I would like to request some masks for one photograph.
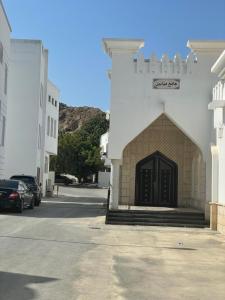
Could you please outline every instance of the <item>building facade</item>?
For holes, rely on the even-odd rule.
[[[35,176],[42,185],[43,194],[45,195],[46,189],[46,180],[48,172],[49,159],[49,155],[57,153],[58,112],[59,104],[59,91],[53,84],[48,81],[48,50],[44,48],[42,42],[38,40],[23,40],[11,39],[10,57],[11,61],[9,79],[9,83],[10,87],[9,91],[8,120],[7,133],[6,178],[16,174],[25,174]],[[51,104],[49,101],[51,96]]]
[[[58,88],[48,79],[47,88],[47,98],[46,102],[45,123],[43,131],[43,136],[45,137],[44,144],[43,159],[44,163],[43,172],[43,191],[51,190],[51,187],[54,182],[49,178],[49,173],[50,155],[57,155],[58,143],[58,130],[59,108],[59,104],[60,92]]]
[[[7,115],[8,89],[8,76],[9,64],[10,42],[10,36],[11,28],[5,11],[1,0],[0,1],[0,178],[3,178],[5,174],[5,153],[6,137]]]
[[[109,142],[109,158],[111,162],[111,184],[110,207],[116,209],[120,204],[125,205],[158,206],[196,208],[205,213],[206,218],[209,218],[209,204],[211,200],[211,160],[210,145],[216,138],[212,126],[212,116],[206,107],[211,100],[211,92],[218,79],[215,74],[211,72],[211,67],[225,47],[225,41],[189,41],[187,45],[190,50],[188,57],[184,59],[177,53],[171,60],[166,53],[159,60],[155,55],[145,58],[138,50],[144,46],[144,40],[103,39],[103,43],[106,52],[112,59],[112,68],[109,73],[111,80],[111,96]]]
[[[110,171],[111,163],[109,159],[108,158],[108,148],[109,136],[109,132],[107,132],[102,135],[101,134],[100,143],[100,151],[101,159],[104,163],[104,170],[98,172],[98,186],[101,187],[109,187],[110,181]],[[109,119],[109,115],[107,112],[107,119]]]
[[[212,101],[209,105],[209,109],[213,111],[214,123],[214,127],[216,134],[216,142],[211,145],[212,163],[212,186],[211,209],[211,228],[220,232],[225,233],[225,186],[224,182],[225,174],[225,130],[224,132],[225,124],[225,49],[223,52],[215,63],[212,68],[212,72],[217,75],[218,81],[213,89],[213,97]]]

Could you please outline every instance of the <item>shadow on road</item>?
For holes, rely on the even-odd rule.
[[[26,275],[17,273],[1,272],[0,270],[0,299],[15,300],[31,300],[36,298],[37,296],[37,292],[32,288],[29,285],[37,284],[41,284],[58,280],[59,279],[53,278],[43,277]]]
[[[45,198],[39,207],[35,207],[33,210],[25,209],[22,214],[10,211],[1,211],[0,215],[5,215],[25,217],[42,218],[94,218],[100,216],[105,216],[106,212],[106,198],[90,198],[82,197],[78,198],[70,197],[62,196],[64,197]]]

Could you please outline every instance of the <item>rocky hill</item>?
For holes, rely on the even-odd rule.
[[[66,104],[60,103],[59,110],[59,132],[73,132],[77,130],[78,129],[89,120],[94,117],[98,115],[105,115],[105,113],[98,108],[83,106],[85,107],[75,107],[67,106]]]

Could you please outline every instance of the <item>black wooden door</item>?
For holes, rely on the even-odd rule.
[[[153,154],[138,163],[136,169],[136,205],[151,206],[177,207],[177,167],[176,163],[170,160],[159,152],[158,151]]]

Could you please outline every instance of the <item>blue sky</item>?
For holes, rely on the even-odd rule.
[[[11,37],[18,38],[42,39],[45,47],[49,49],[49,78],[60,88],[62,101],[68,105],[81,106],[85,105],[99,107],[104,110],[108,110],[110,95],[110,83],[106,75],[106,70],[110,68],[110,59],[103,53],[101,41],[103,37],[134,38],[144,38],[146,47],[142,50],[147,58],[154,51],[159,57],[166,52],[171,56],[178,52],[183,56],[187,55],[186,43],[188,39],[225,39],[225,0],[122,0],[3,0],[13,31]]]

